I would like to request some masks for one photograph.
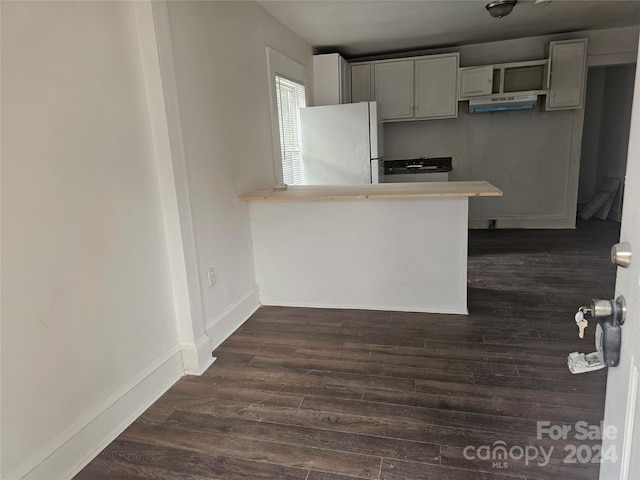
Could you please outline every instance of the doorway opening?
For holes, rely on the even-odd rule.
[[[626,167],[635,73],[635,64],[593,67],[588,69],[587,85],[578,192],[578,212],[582,212],[585,206],[592,205],[595,209],[594,199],[602,198],[602,191],[615,191],[606,209],[599,208],[595,216],[603,220],[621,221],[623,192]]]

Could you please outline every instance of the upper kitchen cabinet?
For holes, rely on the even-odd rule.
[[[336,53],[331,54],[314,55],[313,59],[314,75],[314,105],[318,106],[325,105],[333,105],[351,102],[351,68],[344,58]]]
[[[415,118],[448,118],[457,117],[458,112],[457,95],[457,75],[459,63],[459,54],[451,55],[433,56],[415,61]]]
[[[372,82],[371,63],[360,63],[351,65],[351,99],[352,103],[356,103],[364,101],[373,101],[374,99],[372,92]]]
[[[373,62],[374,92],[374,97],[378,104],[380,119],[384,121],[395,121],[440,118],[451,118],[457,116],[457,76],[459,60],[459,53],[427,56],[410,59]]]
[[[379,114],[380,120],[387,120],[408,119],[413,118],[414,100],[414,92],[413,88],[414,80],[414,61],[410,60],[394,61],[374,62],[374,97],[378,104]]]
[[[493,76],[493,65],[488,66],[474,67],[468,67],[460,69],[460,99],[478,96],[487,96],[492,94]]]
[[[587,39],[559,41],[549,43],[549,49],[548,90],[546,100],[546,110],[559,110],[580,109],[583,105],[586,71]]]
[[[535,94],[540,95],[546,93],[546,76],[548,60],[534,60],[532,61],[515,62],[503,64],[461,68],[460,73],[459,98],[463,100],[481,96],[500,96],[508,94]]]

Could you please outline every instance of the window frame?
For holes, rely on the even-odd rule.
[[[278,74],[275,74],[276,86],[277,92],[276,93],[278,108],[278,124],[280,145],[281,147],[280,163],[282,170],[283,182],[289,185],[297,185],[304,184],[304,169],[302,163],[302,142],[301,138],[302,134],[300,122],[300,108],[306,108],[306,90],[305,85]],[[292,153],[296,153],[300,164],[296,165],[295,161],[290,161],[292,178],[290,183],[286,183],[285,168],[287,161],[286,152]],[[289,115],[285,115],[288,122],[288,128],[284,128],[283,118],[285,114],[283,107],[290,104],[282,101],[283,93],[287,90],[291,93],[286,96],[293,101],[293,107],[289,107]],[[283,142],[283,139],[292,136],[295,141]],[[292,119],[295,120],[295,125],[290,124]],[[296,113],[290,112],[297,109]],[[299,103],[303,103],[302,107]]]
[[[273,149],[272,149],[274,173],[275,187],[284,187],[282,164],[280,135],[276,86],[276,75],[305,86],[305,96],[306,104],[309,105],[309,89],[306,80],[306,68],[302,65],[289,58],[270,47],[266,47],[267,68],[271,115],[272,141]]]

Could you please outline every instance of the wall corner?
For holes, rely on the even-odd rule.
[[[213,363],[216,359],[212,356],[213,346],[212,341],[207,335],[203,335],[194,343],[181,343],[180,345],[184,370],[185,374],[198,376],[203,374]]]

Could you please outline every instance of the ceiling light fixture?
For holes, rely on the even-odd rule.
[[[517,0],[496,0],[486,5],[486,8],[489,12],[492,17],[501,18],[511,13],[514,7],[517,3]]]

